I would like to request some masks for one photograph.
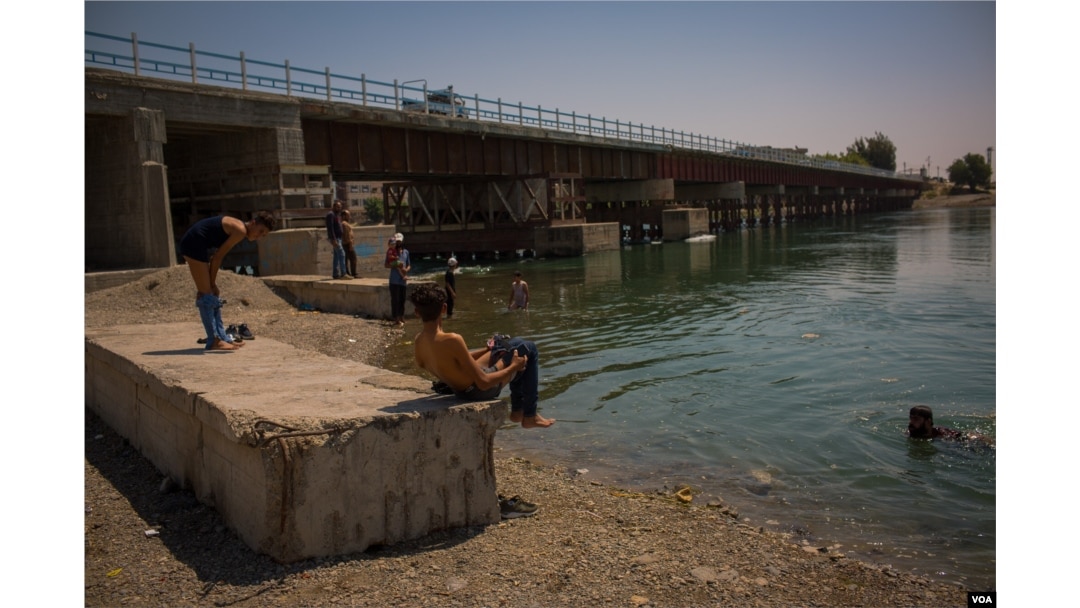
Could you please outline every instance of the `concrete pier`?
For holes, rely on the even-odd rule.
[[[205,352],[200,345],[181,346],[167,336],[191,336],[202,332],[198,323],[119,326],[88,330],[85,339],[85,403],[163,472],[216,510],[246,544],[282,562],[363,551],[371,546],[421,537],[439,529],[495,523],[499,520],[493,461],[494,434],[508,412],[503,401],[468,403],[430,392],[430,383],[419,378],[301,350],[266,338],[251,340],[236,352]]]

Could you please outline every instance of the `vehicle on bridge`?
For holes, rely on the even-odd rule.
[[[402,109],[406,111],[427,113],[466,118],[470,116],[463,97],[453,92],[453,86],[451,85],[444,89],[427,92],[427,100],[407,99],[402,99]]]

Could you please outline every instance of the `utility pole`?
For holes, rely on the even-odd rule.
[[[992,153],[994,149],[992,145],[987,148],[987,163],[991,168],[991,177],[993,174]]]

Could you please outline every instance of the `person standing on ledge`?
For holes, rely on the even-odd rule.
[[[442,331],[442,321],[446,308],[446,293],[439,285],[429,283],[418,286],[409,297],[423,323],[422,329],[414,338],[414,355],[416,364],[450,387],[459,398],[475,401],[496,399],[507,381],[511,389],[511,421],[520,423],[524,428],[546,428],[555,423],[555,419],[545,419],[538,414],[539,353],[533,342],[517,338],[491,340],[486,347],[469,351],[461,335]],[[487,367],[480,362],[486,358]]]
[[[342,242],[343,234],[340,215],[342,208],[342,202],[335,200],[329,213],[325,216],[325,220],[328,240],[332,248],[332,279],[339,279],[346,274],[345,261],[345,253]]]
[[[404,236],[398,232],[394,236],[394,258],[388,255],[384,266],[390,269],[389,282],[389,287],[391,299],[391,316],[396,327],[404,327],[404,314],[407,286],[407,276],[411,269],[411,262],[408,250],[404,248],[403,242]]]
[[[528,284],[522,278],[522,273],[519,271],[515,271],[507,308],[510,310],[519,309],[527,310],[529,303],[529,291]]]
[[[180,252],[188,266],[197,290],[196,303],[207,336],[205,349],[210,350],[235,350],[239,347],[227,334],[221,318],[221,307],[220,292],[215,282],[222,262],[229,251],[244,238],[254,241],[263,237],[275,228],[276,219],[267,212],[261,211],[246,223],[234,217],[220,216],[203,219],[191,226],[181,239],[179,246]]]
[[[350,213],[348,209],[343,209],[340,216],[341,220],[342,234],[342,245],[346,257],[348,273],[341,278],[353,278],[357,277],[357,257],[355,249],[355,245]]]

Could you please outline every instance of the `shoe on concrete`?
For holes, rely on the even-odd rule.
[[[245,322],[238,326],[237,330],[237,334],[244,340],[252,340],[255,338]]]
[[[501,519],[509,519],[534,516],[538,509],[536,504],[525,501],[519,497],[515,496],[509,499],[505,499],[500,496],[499,504],[500,504]]]

